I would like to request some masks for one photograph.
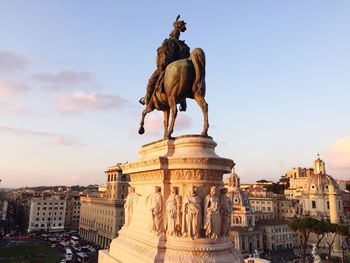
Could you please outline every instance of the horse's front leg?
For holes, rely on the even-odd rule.
[[[177,116],[177,107],[176,102],[174,97],[173,96],[169,98],[168,101],[171,112],[171,119],[170,124],[168,130],[167,138],[170,138],[173,132],[175,121],[175,120]]]
[[[167,139],[168,138],[168,134],[169,118],[170,113],[169,111],[171,110],[165,110],[163,111],[164,117],[164,139]]]
[[[149,105],[151,104],[148,104],[145,109],[145,110],[142,111],[142,117],[140,123],[140,127],[138,133],[140,134],[144,134],[145,131],[144,126],[144,120],[146,115],[153,110],[151,106]]]

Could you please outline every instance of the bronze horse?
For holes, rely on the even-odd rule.
[[[191,53],[189,58],[178,60],[171,63],[167,66],[164,75],[163,84],[164,82],[163,88],[156,89],[153,93],[151,98],[145,109],[143,111],[139,130],[139,134],[144,134],[144,119],[147,114],[155,109],[164,112],[164,139],[170,139],[173,132],[176,116],[177,118],[177,104],[188,98],[194,99],[200,107],[202,111],[204,120],[204,126],[201,134],[206,136],[209,128],[208,117],[208,105],[205,100],[205,92],[206,88],[205,81],[205,55],[202,49],[196,47]],[[169,126],[169,122],[170,112],[171,114],[171,121]]]

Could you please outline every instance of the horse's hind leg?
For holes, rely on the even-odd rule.
[[[194,94],[194,98],[197,103],[200,107],[202,111],[204,120],[204,126],[201,135],[203,135],[207,136],[208,132],[209,125],[208,118],[208,105],[205,100],[203,96],[200,92],[198,92]]]
[[[177,116],[177,106],[175,100],[176,99],[172,96],[168,98],[168,101],[171,112],[171,119],[170,124],[168,128],[168,133],[166,137],[169,138],[170,138],[173,132],[175,121],[175,120]]]
[[[167,139],[168,129],[169,124],[169,120],[170,110],[168,109],[169,110],[165,110],[163,111],[164,119],[164,139]]]

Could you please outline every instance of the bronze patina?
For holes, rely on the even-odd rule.
[[[144,119],[147,114],[155,109],[164,112],[164,139],[169,139],[173,132],[175,121],[177,114],[177,104],[180,104],[179,111],[186,111],[186,98],[194,99],[198,104],[203,112],[204,126],[201,135],[207,135],[209,125],[208,120],[208,105],[205,100],[205,92],[206,88],[205,81],[205,55],[202,49],[196,47],[190,54],[190,49],[183,41],[179,39],[180,33],[186,31],[186,24],[183,20],[179,20],[180,16],[178,16],[173,24],[174,28],[167,39],[163,41],[162,45],[158,48],[156,61],[157,67],[148,82],[145,96],[138,101],[142,104],[146,106],[142,113],[142,118],[140,123],[139,134],[144,134]]]

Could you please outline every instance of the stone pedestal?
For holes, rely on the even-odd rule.
[[[127,223],[119,232],[119,236],[111,242],[110,251],[99,251],[99,263],[126,262],[215,262],[243,262],[239,252],[235,251],[230,240],[225,237],[213,239],[207,237],[204,230],[205,200],[212,186],[223,187],[223,174],[230,173],[234,164],[232,160],[219,157],[215,152],[216,144],[211,137],[205,137],[197,135],[188,135],[169,140],[161,140],[143,146],[139,153],[140,160],[122,165],[123,174],[129,174],[131,180],[130,184],[136,192],[129,196],[133,199],[126,202],[130,205],[125,210]],[[182,224],[188,219],[184,217],[186,202],[194,185],[196,189],[196,198],[201,201],[201,209],[203,209],[200,220],[201,228],[198,236],[184,236],[178,228],[175,234],[170,234],[167,225],[168,215],[166,210],[168,198],[172,188],[176,186],[176,200],[180,205],[178,217]],[[154,216],[151,212],[155,202],[161,203],[162,211],[157,218],[158,230],[155,230],[155,221]],[[161,191],[156,200],[154,186],[160,187]],[[159,229],[159,223],[164,231]]]

